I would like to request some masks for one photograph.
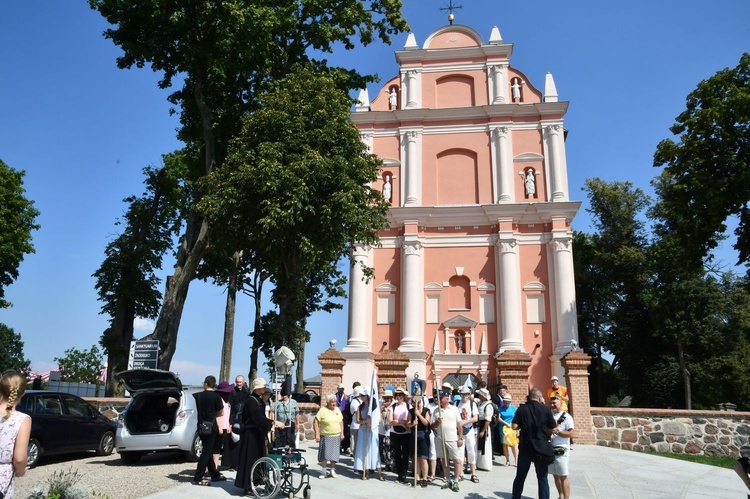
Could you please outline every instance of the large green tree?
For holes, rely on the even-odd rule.
[[[654,158],[654,166],[665,166],[654,182],[659,199],[654,213],[658,222],[657,231],[674,239],[669,251],[681,264],[681,268],[689,268],[699,273],[704,261],[725,235],[728,217],[736,216],[739,222],[735,232],[737,239],[733,246],[739,253],[739,263],[749,264],[750,260],[750,136],[750,54],[744,53],[737,67],[724,69],[700,84],[687,98],[686,110],[679,115],[670,130],[679,137],[677,142],[667,138],[658,145]]]
[[[587,210],[592,218],[593,234],[578,234],[574,236],[579,333],[582,347],[594,353],[595,376],[592,377],[594,401],[602,405],[611,393],[614,373],[611,369],[618,369],[625,377],[628,394],[637,391],[640,380],[639,370],[643,361],[641,346],[649,329],[648,313],[644,303],[643,291],[648,282],[648,274],[646,253],[648,242],[644,219],[644,213],[649,204],[649,199],[641,189],[636,188],[629,182],[606,182],[598,178],[586,179],[585,188],[590,206]],[[615,357],[609,367],[604,359],[605,352]]]
[[[17,171],[0,160],[0,308],[5,308],[12,305],[4,299],[5,289],[18,278],[18,268],[26,254],[35,252],[32,242],[31,232],[40,228],[35,222],[40,212],[33,207],[34,203],[26,198],[23,183],[24,171]]]
[[[28,371],[30,368],[30,361],[26,359],[23,351],[24,343],[22,340],[21,335],[15,332],[14,329],[9,327],[4,324],[0,323],[0,371],[4,371],[12,369],[22,371]]]
[[[99,300],[103,302],[101,312],[110,316],[110,325],[104,332],[100,342],[107,355],[108,374],[106,388],[106,396],[113,396],[116,388],[115,373],[127,367],[130,343],[134,337],[134,320],[138,317],[154,319],[157,315],[162,294],[158,289],[161,279],[155,274],[162,267],[162,258],[173,244],[173,237],[178,233],[182,220],[181,216],[191,188],[186,183],[187,171],[185,150],[163,156],[164,165],[159,168],[147,167],[143,169],[146,191],[140,196],[132,196],[124,200],[129,206],[122,220],[118,224],[123,226],[123,232],[105,247],[105,259],[94,274]]]
[[[215,224],[231,225],[239,238],[252,248],[274,285],[272,298],[278,309],[276,336],[283,346],[300,345],[300,338],[305,338],[304,321],[329,296],[338,296],[341,274],[335,265],[340,259],[348,257],[354,243],[373,244],[377,242],[377,230],[386,226],[388,206],[379,192],[369,187],[376,178],[380,161],[369,152],[349,118],[352,100],[346,92],[345,81],[336,73],[322,73],[311,68],[300,66],[285,78],[277,81],[269,92],[261,96],[259,108],[247,116],[241,133],[231,144],[226,168],[218,170],[208,177],[204,186],[206,192],[199,205],[205,216]]]
[[[390,36],[409,29],[402,16],[400,0],[136,0],[89,0],[91,7],[99,11],[113,27],[104,33],[125,52],[117,61],[120,68],[151,66],[153,70],[162,73],[161,88],[169,88],[176,79],[183,85],[168,98],[179,111],[181,123],[179,137],[203,155],[203,176],[223,167],[228,141],[240,132],[242,116],[253,109],[257,93],[270,81],[284,77],[296,63],[309,61],[319,54],[331,53],[334,48],[352,49],[357,42],[367,45],[377,38],[389,44]],[[179,324],[189,285],[208,247],[212,226],[194,210],[186,218],[186,228],[178,249],[174,272],[168,283],[153,337],[161,342],[160,367],[168,368],[175,350]],[[351,71],[346,73],[349,88],[361,88],[369,79]],[[324,58],[313,61],[319,70],[329,66]]]

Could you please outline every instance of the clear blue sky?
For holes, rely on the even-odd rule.
[[[33,234],[36,251],[23,262],[17,282],[8,288],[6,296],[15,306],[0,311],[0,320],[21,334],[34,370],[54,369],[53,359],[69,348],[89,349],[108,325],[108,317],[100,315],[92,274],[102,262],[104,247],[118,230],[113,223],[124,211],[123,197],[142,192],[141,167],[160,164],[160,155],[180,147],[174,132],[178,122],[168,114],[167,92],[157,89],[158,76],[148,69],[118,70],[115,62],[120,50],[101,36],[106,22],[82,0],[30,0],[4,3],[0,25],[0,158],[14,168],[24,170],[27,195],[41,212],[41,229]],[[570,192],[573,199],[585,201],[581,187],[586,178],[598,176],[608,180],[628,180],[650,192],[649,182],[657,172],[652,166],[653,151],[684,107],[685,97],[698,83],[723,68],[737,66],[742,52],[750,50],[750,1],[724,0],[710,3],[688,0],[609,2],[527,2],[492,0],[460,0],[455,22],[475,28],[487,40],[494,25],[498,27],[505,42],[515,44],[511,65],[521,70],[536,87],[543,90],[545,73],[553,73],[560,98],[571,103],[566,119]],[[198,383],[206,374],[219,372],[225,294],[222,289],[199,282],[191,284],[172,368],[188,383]],[[329,60],[389,79],[398,71],[392,51],[403,48],[406,34],[396,37],[392,46],[376,45],[330,56]],[[313,338],[306,351],[305,376],[319,373],[317,357],[333,338],[346,344],[346,308],[331,315],[321,313],[308,322]],[[449,0],[405,0],[404,11],[420,46],[431,32],[447,23],[446,13],[439,11]],[[242,373],[248,370],[252,305],[246,297],[239,298],[232,372]],[[573,228],[588,230],[585,202]],[[373,99],[380,87],[374,84],[368,88]],[[136,334],[148,334],[148,324]]]

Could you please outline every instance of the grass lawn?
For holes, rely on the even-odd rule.
[[[733,457],[707,456],[703,455],[680,454],[665,452],[646,452],[649,454],[683,460],[696,463],[731,469],[737,459]]]

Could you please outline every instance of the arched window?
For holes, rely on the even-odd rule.
[[[471,310],[470,282],[467,276],[453,276],[449,281],[449,306],[450,310]]]

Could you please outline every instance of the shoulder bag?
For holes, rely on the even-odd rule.
[[[547,465],[552,464],[555,460],[555,454],[549,438],[543,439],[539,437],[541,428],[536,418],[535,409],[529,406],[531,418],[534,425],[532,429],[530,439],[533,450],[533,461]]]

